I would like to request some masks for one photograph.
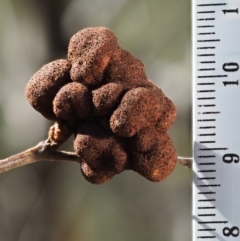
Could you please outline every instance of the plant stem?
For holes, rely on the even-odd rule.
[[[182,157],[178,156],[177,163],[186,167],[191,168],[192,168],[193,158],[191,157]]]
[[[39,161],[72,161],[78,163],[80,163],[81,158],[80,160],[79,156],[73,152],[57,151],[58,146],[56,145],[51,145],[49,141],[47,140],[41,142],[37,145],[25,151],[9,157],[5,159],[0,160],[0,174],[19,167],[32,163]],[[178,164],[191,168],[193,159],[188,157],[178,157],[177,162]]]
[[[49,144],[47,139],[47,141],[43,141],[34,147],[27,150],[18,154],[14,155],[2,160],[0,160],[0,173],[3,173],[12,169],[14,169],[22,166],[25,165],[39,161],[71,161],[75,162],[80,163],[80,159],[79,158],[76,154],[72,152],[56,151],[56,147]]]

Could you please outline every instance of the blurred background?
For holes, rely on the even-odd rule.
[[[155,82],[176,105],[178,110],[178,116],[169,133],[180,156],[191,156],[191,51],[190,28],[190,0],[170,0],[166,1],[154,0],[23,0],[0,0],[0,159],[29,148],[47,137],[48,128],[52,123],[46,120],[27,103],[24,92],[26,84],[32,75],[45,64],[59,58],[66,58],[67,48],[70,37],[80,29],[92,26],[105,26],[114,31],[122,48],[128,50],[145,64],[148,77]],[[116,176],[109,182],[99,186],[88,183],[82,176],[78,165],[74,163],[59,163],[41,162],[22,167],[0,175],[0,241],[123,241],[173,241],[178,240],[191,241],[191,171],[178,165],[174,171],[164,182],[152,183],[130,170]],[[65,150],[72,150],[72,138],[65,146]]]

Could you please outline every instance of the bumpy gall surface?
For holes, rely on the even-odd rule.
[[[93,183],[104,183],[108,179],[112,177],[116,174],[118,174],[125,170],[126,166],[127,159],[127,155],[120,140],[116,138],[113,134],[102,127],[99,123],[95,122],[90,122],[86,123],[82,122],[75,134],[74,147],[75,152],[81,157],[84,162],[83,164],[85,168],[82,170],[84,175],[87,180]]]
[[[71,81],[69,73],[70,69],[70,65],[67,60],[57,60],[43,66],[39,71],[34,74],[28,83],[26,89],[26,95],[27,99],[32,106],[46,118],[50,120],[57,120],[57,118],[53,112],[52,103],[55,96],[60,88]]]
[[[101,117],[110,116],[115,108],[117,107],[121,100],[121,98],[123,94],[124,93],[123,88],[120,84],[114,83],[107,83],[109,84],[104,85],[97,89],[92,91],[94,111],[97,115]]]
[[[165,179],[173,170],[176,164],[177,155],[174,148],[171,140],[167,133],[157,133],[155,137],[155,142],[148,151],[142,152],[142,150],[134,152],[132,156],[132,168],[139,173],[149,180],[154,182],[158,182]]]
[[[72,82],[67,84],[60,89],[56,95],[53,101],[53,110],[56,116],[60,119],[72,121],[77,121],[81,119],[85,119],[88,118],[91,112],[92,107],[91,98],[91,93],[85,86],[81,84],[76,82]]]
[[[120,47],[116,38],[112,31],[104,27],[97,27],[83,29],[75,34],[70,40],[67,56],[67,60],[57,60],[42,67],[30,80],[26,89],[26,96],[31,105],[44,116],[50,120],[54,120],[67,126],[67,131],[62,132],[67,134],[61,135],[61,125],[57,125],[57,129],[53,128],[50,133],[55,143],[62,142],[62,136],[68,137],[69,133],[74,133],[74,149],[79,158],[82,173],[86,180],[95,184],[99,184],[107,182],[115,175],[129,169],[137,172],[149,180],[155,182],[163,180],[173,171],[177,160],[177,155],[172,142],[166,131],[170,128],[176,117],[176,109],[174,105],[154,83],[147,79],[143,63],[131,54]]]
[[[115,49],[118,47],[117,40],[115,36],[112,31],[104,27],[100,27],[96,28],[87,28],[80,31],[75,34],[70,40],[68,51],[68,59],[72,66],[71,71],[70,70],[72,80],[91,86],[99,85],[102,81],[103,73],[109,62]]]

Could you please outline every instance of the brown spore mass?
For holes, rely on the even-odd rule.
[[[76,82],[71,82],[73,83],[69,83],[62,87],[56,95],[53,102],[53,109],[55,114],[59,119],[73,121],[77,121],[80,119],[84,119],[88,118],[92,110],[91,93],[85,86],[81,84]]]
[[[81,82],[86,85],[92,86],[99,85],[102,80],[104,71],[110,60],[114,51],[118,45],[117,39],[111,30],[104,27],[98,27],[96,28],[87,28],[76,33],[70,40],[68,51],[68,59],[72,66],[70,73],[73,81]]]
[[[120,83],[124,90],[129,90],[133,88],[140,87],[146,87],[150,85],[145,72],[145,68],[142,62],[134,57],[132,54],[127,51],[124,50],[119,47],[114,53],[112,57],[112,59],[109,64],[105,71],[105,82],[110,83]]]
[[[74,147],[75,152],[81,157],[82,161],[82,171],[86,179],[91,182],[94,183],[104,182],[115,175],[120,173],[125,170],[127,158],[127,154],[124,150],[120,141],[115,138],[113,134],[106,130],[98,123],[92,122],[88,123],[81,123],[81,124],[75,134]]]
[[[46,118],[50,120],[57,120],[57,118],[53,112],[53,108],[52,103],[55,96],[60,88],[71,81],[69,73],[70,69],[70,65],[67,60],[60,59],[47,64],[42,67],[39,71],[34,74],[28,83],[26,87],[26,95],[27,99],[34,109],[35,109],[39,112]]]
[[[157,133],[155,139],[155,144],[148,151],[144,152],[139,151],[133,152],[132,159],[132,169],[136,171],[143,176],[149,180],[154,182],[158,182],[165,179],[173,170],[176,164],[177,155],[172,142],[170,138],[167,133]]]
[[[107,182],[115,175],[127,170],[134,170],[149,180],[155,182],[163,180],[173,171],[177,160],[177,154],[171,139],[166,133],[176,118],[176,109],[173,103],[152,81],[148,80],[143,63],[118,45],[117,39],[111,30],[104,27],[85,28],[78,32],[70,39],[67,56],[67,60],[56,60],[44,66],[32,77],[27,85],[26,92],[27,99],[33,107],[48,119],[58,121],[56,125],[49,131],[49,138],[55,143],[62,143],[72,132],[74,136],[74,150],[78,156],[82,173],[86,180],[95,184],[101,184]]]
[[[97,115],[101,117],[110,116],[110,115],[120,102],[122,95],[123,91],[123,87],[119,84],[115,83],[109,83],[105,85],[104,85],[97,89],[92,91],[94,111]]]
[[[127,92],[123,97],[121,102],[119,106],[113,113],[110,120],[110,126],[113,132],[117,135],[126,137],[130,137],[134,135],[143,128],[148,127],[155,124],[158,118],[161,116],[163,108],[163,103],[159,102],[159,97],[155,95],[154,91],[148,88],[138,87],[140,88],[135,88]]]

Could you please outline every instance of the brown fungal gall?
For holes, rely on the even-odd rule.
[[[104,70],[108,64],[114,51],[118,47],[117,39],[111,30],[104,27],[98,27],[94,28],[87,28],[80,31],[75,34],[70,40],[68,51],[68,59],[72,66],[71,71],[70,70],[72,80],[88,85],[92,86],[99,85],[102,80]]]
[[[156,125],[158,130],[161,131],[167,131],[173,123],[176,118],[177,113],[176,108],[172,101],[169,98],[165,97],[165,103],[163,113],[160,119],[157,123]]]
[[[93,122],[88,123],[82,123],[75,134],[74,147],[75,152],[81,157],[82,163],[81,165],[84,176],[87,180],[93,183],[100,184],[111,178],[116,174],[118,174],[125,170],[127,158],[127,155],[122,146],[122,143],[117,139],[108,131],[103,128],[100,124]]]
[[[92,107],[91,98],[91,94],[86,87],[81,84],[76,82],[72,82],[67,84],[60,89],[56,95],[53,101],[53,109],[55,114],[59,119],[71,121],[77,121],[81,119],[85,119],[88,118],[91,112]]]
[[[92,170],[88,164],[86,162],[82,161],[80,165],[81,166],[81,170],[83,175],[87,181],[93,184],[101,184],[105,183],[111,179],[115,174],[114,172],[108,172],[105,170],[101,171],[96,171]]]
[[[97,89],[92,91],[93,101],[94,110],[97,115],[101,117],[107,116],[111,116],[110,115],[120,102],[123,91],[123,87],[119,84],[115,83],[109,83]]]
[[[119,136],[130,137],[134,135],[143,128],[150,126],[155,124],[162,113],[163,107],[164,109],[163,103],[159,102],[160,97],[156,96],[154,90],[140,87],[131,90],[126,93],[123,97],[121,102],[119,106],[113,113],[110,120],[110,126],[113,132]]]
[[[134,150],[142,152],[146,152],[150,150],[156,142],[156,127],[155,129],[153,125],[152,127],[145,128],[141,130],[135,135],[130,139],[131,147]]]
[[[79,157],[81,170],[86,180],[92,183],[99,184],[104,183],[109,180],[115,175],[130,169],[135,171],[151,181],[157,182],[165,179],[173,170],[177,160],[177,155],[172,142],[166,132],[172,124],[176,117],[176,109],[174,105],[154,83],[147,79],[143,63],[128,52],[120,48],[116,38],[112,31],[104,27],[98,27],[84,29],[76,33],[70,40],[67,60],[58,60],[44,66],[32,77],[27,86],[26,91],[27,99],[34,108],[47,118],[67,125],[66,132],[62,127],[57,125],[49,130],[49,139],[54,143],[60,144],[69,134],[74,133],[74,150]]]
[[[105,71],[105,82],[110,83],[118,83],[122,86],[124,90],[129,90],[133,88],[140,87],[146,87],[152,84],[148,81],[148,80],[146,75],[144,66],[142,62],[134,57],[132,54],[124,50],[119,47],[114,53],[111,60],[108,65],[108,66]]]
[[[157,133],[157,139],[155,136],[155,143],[149,151],[143,152],[139,151],[133,152],[132,159],[132,169],[136,171],[143,176],[149,180],[154,182],[158,182],[164,180],[173,170],[176,164],[177,159],[177,155],[172,142],[169,136],[165,133]]]
[[[65,60],[57,60],[43,66],[38,72],[34,74],[28,83],[26,87],[26,95],[27,99],[34,109],[35,109],[39,112],[46,118],[50,120],[58,120],[53,112],[52,102],[56,94],[62,86],[71,81],[69,73],[70,68],[70,64]]]

